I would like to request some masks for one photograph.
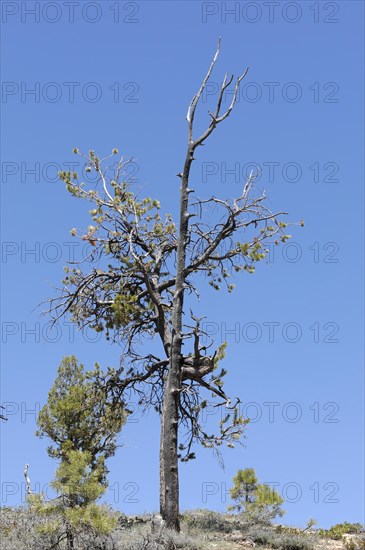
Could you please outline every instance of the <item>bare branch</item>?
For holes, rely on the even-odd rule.
[[[202,93],[209,79],[217,59],[220,51],[221,38],[219,36],[217,48],[214,56],[207,73],[196,95],[195,94],[190,103],[187,114],[188,128],[189,131],[188,138],[189,143],[192,143],[193,140],[192,135],[193,128],[193,124],[196,108]]]
[[[30,485],[30,479],[28,475],[29,464],[27,464],[25,465],[24,474],[26,485],[26,491],[28,495],[32,493]]]
[[[193,125],[196,108],[206,85],[210,77],[219,54],[220,50],[221,39],[219,37],[217,49],[214,56],[207,73],[199,89],[190,102],[187,114],[188,128],[188,143],[192,148],[193,151],[197,146],[202,145],[207,138],[213,131],[217,125],[229,116],[236,102],[240,84],[249,71],[248,66],[245,70],[242,75],[237,78],[231,103],[227,110],[221,115],[220,112],[223,98],[225,92],[233,81],[233,74],[229,79],[227,73],[225,74],[218,97],[215,113],[208,112],[211,118],[210,124],[206,131],[196,140],[193,139]]]

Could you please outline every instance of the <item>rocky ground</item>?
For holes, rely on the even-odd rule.
[[[268,547],[255,545],[255,543],[245,540],[240,533],[230,535],[219,540],[218,536],[216,541],[207,541],[204,545],[203,550],[248,550],[254,548],[258,550],[273,550]],[[322,540],[315,543],[316,550],[346,550],[346,539],[340,541],[330,540]]]

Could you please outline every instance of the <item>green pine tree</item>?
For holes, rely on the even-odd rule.
[[[96,500],[100,498],[105,491],[106,487],[100,483],[98,468],[90,468],[91,458],[91,453],[84,451],[71,450],[65,455],[55,474],[55,479],[50,483],[58,494],[57,498],[47,501],[42,494],[28,495],[28,502],[31,508],[38,514],[48,519],[40,529],[40,533],[52,538],[58,544],[63,540],[67,542],[67,549],[75,549],[75,539],[81,530],[87,530],[92,532],[96,535],[109,533],[116,525],[117,517],[112,515],[107,508],[96,504]]]
[[[47,518],[40,531],[52,539],[57,546],[61,541],[66,541],[68,550],[75,548],[75,539],[80,531],[98,535],[110,532],[116,524],[116,519],[106,507],[100,506],[96,503],[106,490],[108,470],[105,463],[106,459],[114,455],[117,447],[117,437],[126,420],[127,413],[122,401],[112,402],[94,383],[95,378],[103,376],[98,365],[91,371],[86,371],[73,355],[63,359],[58,369],[58,374],[49,393],[47,402],[41,410],[37,419],[38,430],[35,434],[41,438],[48,436],[53,443],[47,449],[49,456],[61,460],[51,485],[57,493],[57,498],[47,501],[42,494],[28,495],[28,502],[35,512]]]
[[[63,359],[58,369],[58,375],[48,395],[48,401],[40,411],[37,422],[38,429],[36,435],[42,438],[47,435],[53,442],[47,449],[49,456],[63,460],[68,453],[73,450],[87,452],[90,457],[90,464],[92,469],[98,472],[100,482],[106,484],[107,469],[104,460],[114,455],[117,447],[117,436],[125,422],[127,414],[121,401],[114,403],[106,398],[105,394],[93,384],[93,379],[101,373],[98,365],[91,371],[85,371],[83,365],[79,364],[75,356],[70,356]]]
[[[243,470],[238,470],[237,474],[233,477],[233,486],[230,491],[231,498],[235,501],[235,504],[228,507],[228,510],[235,510],[242,513],[245,519],[252,523],[268,523],[277,516],[281,516],[285,513],[280,506],[285,502],[276,490],[265,484],[259,484],[254,468],[247,468]]]

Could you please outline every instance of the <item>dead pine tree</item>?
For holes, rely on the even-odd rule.
[[[196,138],[194,131],[194,121],[198,105],[218,57],[220,48],[220,41],[205,78],[190,103],[187,114],[188,138],[186,155],[182,171],[178,175],[180,182],[179,219],[176,225],[170,214],[160,215],[160,202],[149,197],[141,199],[123,179],[129,161],[120,159],[110,175],[108,161],[119,152],[115,148],[110,156],[99,158],[93,150],[86,154],[73,150],[85,160],[86,171],[96,172],[98,186],[88,190],[85,183],[79,181],[78,174],[64,171],[59,174],[70,194],[94,204],[90,212],[93,222],[84,233],[73,227],[70,234],[90,244],[90,253],[85,263],[65,268],[66,276],[57,296],[51,299],[49,308],[55,321],[68,314],[80,328],[91,327],[123,346],[121,365],[95,377],[94,385],[104,388],[106,396],[118,403],[122,400],[127,407],[131,392],[137,394],[140,406],[155,408],[161,416],[160,465],[160,512],[167,528],[179,531],[179,460],[186,461],[195,458],[194,444],[199,443],[218,452],[224,441],[230,448],[240,439],[247,421],[239,415],[239,398],[229,399],[223,388],[223,379],[227,372],[218,365],[224,355],[225,343],[216,348],[205,331],[201,317],[183,302],[187,294],[191,303],[198,294],[198,286],[209,284],[218,291],[223,285],[230,293],[235,286],[228,282],[230,276],[243,271],[254,273],[255,264],[266,257],[265,241],[284,242],[290,237],[285,231],[287,224],[281,221],[284,212],[271,212],[267,206],[265,193],[257,188],[253,173],[240,187],[239,192],[235,198],[199,197],[190,185],[191,169],[199,148],[230,114],[235,106],[241,83],[248,69],[235,81],[226,74],[220,87],[214,112],[209,112],[210,119],[206,130]],[[218,401],[214,406],[223,410],[217,433],[210,433],[201,421],[201,413],[208,403],[208,397]],[[160,352],[145,353],[152,334],[160,343]],[[227,110],[223,109],[225,93],[233,85],[233,95]],[[207,219],[207,213],[213,216],[213,222]]]

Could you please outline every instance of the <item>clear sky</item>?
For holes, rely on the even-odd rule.
[[[130,176],[143,193],[161,200],[163,210],[176,213],[179,181],[175,174],[182,169],[187,139],[185,116],[190,99],[199,86],[221,35],[222,49],[211,84],[198,111],[198,128],[203,128],[225,70],[237,74],[250,67],[234,112],[198,153],[191,176],[199,195],[234,196],[253,165],[262,168],[261,184],[273,209],[288,210],[290,221],[305,220],[305,229],[294,228],[292,241],[258,266],[255,275],[243,274],[234,281],[237,287],[232,296],[202,288],[199,312],[205,316],[217,344],[227,339],[229,346],[224,366],[229,370],[226,389],[242,399],[243,413],[253,419],[247,430],[246,447],[224,451],[224,471],[209,450],[197,449],[197,460],[181,465],[181,509],[206,508],[225,511],[231,478],[239,468],[254,467],[261,481],[274,483],[286,500],[286,523],[302,525],[312,516],[324,527],[341,521],[364,521],[363,476],[363,237],[364,141],[363,137],[364,5],[362,1],[330,2],[128,2],[83,0],[79,2],[2,2],[2,183],[2,399],[9,421],[1,425],[2,504],[15,505],[24,500],[23,470],[26,462],[34,491],[47,485],[57,464],[46,456],[46,442],[34,437],[36,412],[44,404],[62,356],[73,353],[90,369],[96,360],[103,366],[117,364],[119,350],[91,333],[82,335],[62,321],[56,333],[34,307],[54,294],[67,260],[83,253],[80,246],[73,249],[69,229],[88,224],[88,205],[73,199],[56,180],[56,171],[78,160],[72,153],[72,147],[108,154],[113,147],[135,159]],[[120,436],[122,447],[109,463],[111,472],[107,501],[126,513],[158,510],[158,474],[159,418],[152,412],[142,417],[137,409]]]

